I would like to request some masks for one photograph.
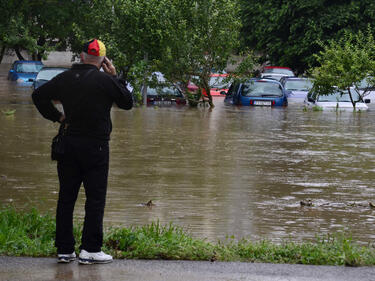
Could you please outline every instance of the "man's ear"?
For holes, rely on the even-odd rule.
[[[84,54],[81,52],[80,54],[81,62],[84,62]]]

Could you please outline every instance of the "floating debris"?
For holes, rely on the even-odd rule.
[[[6,110],[2,110],[3,114],[10,116],[8,115],[14,115],[16,111],[15,109],[11,110],[10,109]]]
[[[150,207],[157,206],[151,201],[153,200],[149,200],[147,203],[143,203],[140,205]]]
[[[300,205],[303,207],[304,206],[310,207],[314,205],[313,204],[311,200],[309,198],[308,200],[304,200],[300,201]]]

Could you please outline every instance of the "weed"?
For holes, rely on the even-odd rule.
[[[184,229],[173,224],[161,225],[158,221],[151,224],[139,227],[112,227],[105,230],[103,250],[108,252],[117,258],[140,259],[198,260],[213,261],[234,261],[257,262],[303,264],[316,265],[343,265],[348,266],[375,265],[375,250],[371,245],[365,246],[360,246],[354,243],[351,237],[343,234],[328,235],[317,237],[315,242],[301,243],[286,241],[280,244],[276,244],[267,240],[255,241],[244,239],[237,241],[232,237],[216,243],[210,243],[203,239],[195,239]],[[57,253],[54,247],[55,225],[54,219],[49,215],[41,215],[36,209],[20,212],[11,206],[0,209],[0,254],[16,256],[53,256]],[[82,224],[80,222],[74,230],[76,241],[80,240]]]

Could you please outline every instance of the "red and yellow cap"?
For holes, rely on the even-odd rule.
[[[106,48],[103,42],[99,40],[95,39],[92,39],[92,40],[84,44],[83,48],[83,52],[85,52],[88,54],[95,56],[105,56],[106,54]]]

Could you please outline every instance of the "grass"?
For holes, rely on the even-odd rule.
[[[340,234],[330,235],[318,238],[312,243],[297,243],[290,241],[285,241],[279,245],[266,240],[258,241],[252,241],[245,239],[238,241],[231,239],[210,243],[203,239],[194,238],[185,230],[172,224],[165,225],[155,222],[141,227],[113,227],[105,230],[103,250],[108,252],[116,258],[141,259],[193,260],[198,261],[232,261],[255,262],[324,265],[366,266],[375,265],[375,252],[372,246],[360,246],[353,242],[351,238]],[[51,215],[42,215],[35,209],[20,212],[11,207],[6,207],[0,210],[0,254],[15,256],[56,256],[56,250],[54,246],[55,222]],[[74,231],[77,241],[80,241],[81,229],[82,224],[78,224]]]

